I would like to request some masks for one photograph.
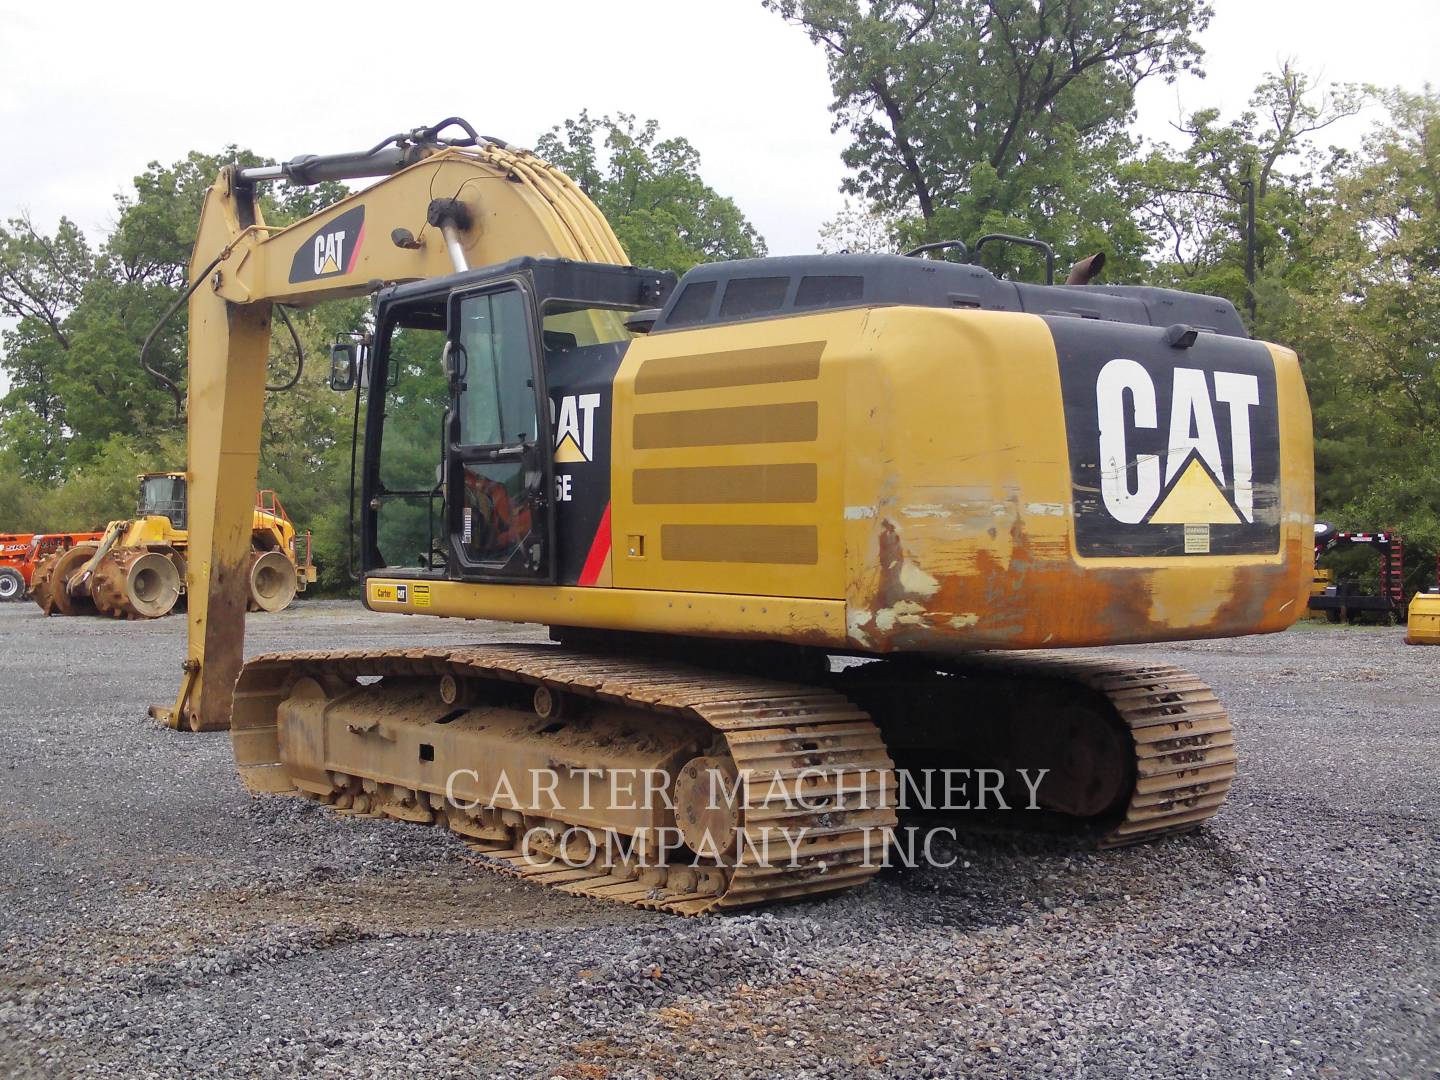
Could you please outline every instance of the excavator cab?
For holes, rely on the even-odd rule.
[[[609,440],[597,430],[599,393],[612,382],[630,336],[625,316],[661,303],[674,286],[675,276],[655,270],[524,257],[498,266],[390,288],[377,297],[375,346],[359,390],[367,402],[360,504],[361,570],[394,579],[551,583],[582,562],[608,502]]]

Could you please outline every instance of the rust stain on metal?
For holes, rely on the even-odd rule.
[[[200,709],[190,707],[186,720],[192,731],[223,730],[230,726],[234,687],[243,665],[244,622],[248,599],[249,552],[245,550],[239,562],[218,562],[211,571],[204,637],[204,666]]]
[[[1097,645],[1264,632],[1288,626],[1284,605],[1295,597],[1294,576],[1286,568],[1296,565],[1298,541],[1292,539],[1280,565],[1216,566],[1202,588],[1159,590],[1166,571],[1132,566],[1111,568],[1075,562],[1062,538],[1030,536],[1020,516],[1013,518],[1004,544],[992,546],[973,545],[947,561],[964,569],[918,574],[926,559],[910,555],[892,520],[881,518],[878,531],[877,575],[864,611],[852,612],[849,629],[859,645],[879,653],[910,650],[936,652],[993,648],[1034,648],[1054,645]]]
[[[459,649],[272,654],[251,660],[238,683],[232,738],[242,775],[253,791],[278,792],[295,788],[340,810],[442,825],[479,845],[492,867],[573,892],[686,915],[859,886],[875,874],[895,821],[893,766],[876,725],[847,698],[822,688],[635,658],[496,644]],[[720,825],[733,820],[746,854],[731,861],[698,852],[681,865],[609,859],[609,846],[591,843],[588,863],[564,847],[604,828],[630,835],[639,825],[676,827],[673,809],[658,803],[615,807],[570,801],[566,777],[543,787],[547,802],[527,801],[522,786],[511,786],[502,800],[485,802],[487,770],[523,775],[539,762],[587,772],[610,768],[716,771],[741,779],[737,803],[725,808]],[[464,713],[438,721],[446,708],[437,692],[446,678],[469,684]],[[544,716],[520,704],[535,688],[581,705]],[[454,769],[471,766],[480,788],[460,790]],[[697,838],[715,827],[698,816],[680,832]],[[781,828],[800,846],[771,851]],[[356,688],[361,676],[382,676],[379,682]]]

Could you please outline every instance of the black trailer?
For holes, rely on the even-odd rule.
[[[1315,558],[1340,547],[1355,544],[1373,545],[1380,559],[1379,593],[1367,593],[1355,582],[1342,582],[1328,586],[1323,592],[1311,595],[1308,604],[1309,610],[1323,612],[1330,623],[1355,623],[1367,612],[1379,614],[1386,624],[1404,623],[1406,618],[1406,599],[1403,575],[1404,557],[1404,539],[1396,534],[1385,532],[1352,532],[1338,531],[1326,525],[1316,524]]]

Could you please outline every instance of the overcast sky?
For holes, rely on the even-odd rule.
[[[814,251],[819,225],[840,207],[842,137],[829,133],[829,91],[822,52],[754,0],[677,0],[648,4],[587,0],[387,4],[359,0],[341,6],[259,0],[237,4],[0,0],[0,218],[27,210],[47,232],[63,212],[96,238],[114,222],[113,196],[152,159],[168,163],[192,149],[215,150],[230,142],[280,157],[363,148],[387,134],[458,113],[486,132],[528,146],[548,127],[580,111],[625,111],[660,120],[662,132],[687,136],[701,151],[705,180],[735,199],[778,254]],[[1440,75],[1440,5],[1431,0],[1303,0],[1211,0],[1218,12],[1205,36],[1207,80],[1142,86],[1139,123],[1144,134],[1161,137],[1179,109],[1215,104],[1230,113],[1243,107],[1252,86],[1285,55],[1325,78],[1419,87]],[[1360,124],[1333,133],[1340,142],[1355,141]]]

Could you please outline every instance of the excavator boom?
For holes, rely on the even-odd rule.
[[[424,141],[437,137],[432,129],[399,152],[330,158],[328,170],[226,167],[206,196],[191,264],[187,429],[191,528],[187,573],[189,645],[182,688],[174,708],[151,711],[171,726],[216,731],[229,727],[230,695],[243,655],[247,565],[273,307],[277,304],[301,306],[374,292],[385,284],[431,278],[525,253],[616,264],[627,260],[607,221],[567,175],[530,154],[487,139],[465,148]],[[257,195],[257,184],[276,179],[314,180],[376,173],[392,172],[370,187],[290,227],[266,226]]]

